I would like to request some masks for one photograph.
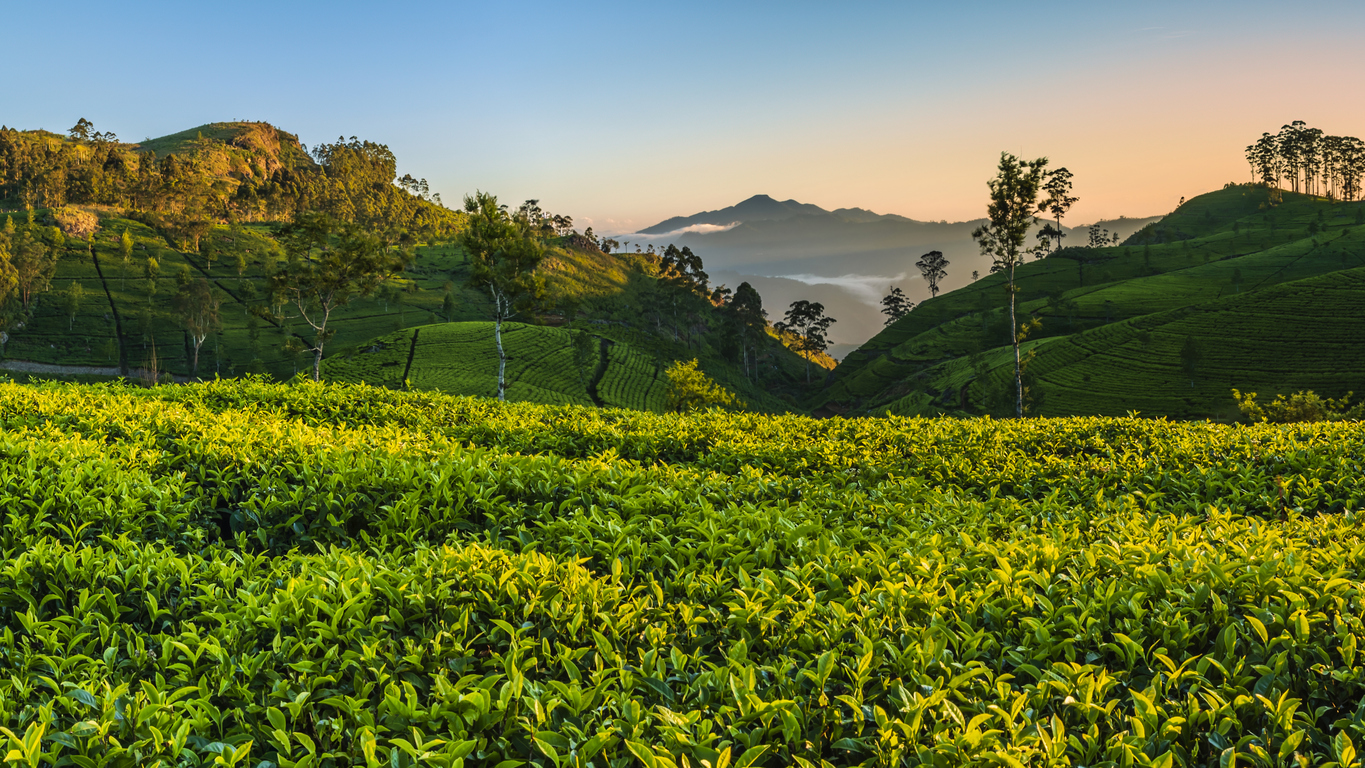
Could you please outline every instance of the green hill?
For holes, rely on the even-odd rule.
[[[402,273],[332,313],[326,353],[347,352],[351,363],[328,366],[339,378],[459,392],[493,392],[492,380],[473,382],[487,366],[462,367],[472,358],[491,358],[491,333],[418,326],[485,321],[488,296],[463,287],[471,267],[457,240],[464,214],[445,208],[423,188],[394,177],[396,160],[385,146],[353,140],[315,147],[311,158],[293,135],[263,123],[215,123],[133,146],[104,137],[97,141],[30,131],[0,129],[0,254],[25,239],[57,257],[46,284],[40,279],[27,308],[15,293],[0,308],[2,367],[16,373],[103,378],[192,375],[192,347],[172,304],[184,281],[205,279],[221,303],[221,326],[200,349],[198,376],[234,377],[254,372],[285,380],[308,368],[312,330],[270,291],[270,276],[286,259],[277,237],[279,225],[299,211],[322,211],[379,233],[389,247],[411,250],[413,258]],[[591,364],[588,378],[599,385],[565,384],[555,356],[519,359],[513,398],[659,409],[663,391],[652,383],[671,361],[698,359],[706,372],[761,411],[790,410],[804,393],[802,360],[770,332],[754,344],[747,367],[736,350],[722,304],[694,294],[677,308],[658,278],[659,258],[649,253],[605,253],[596,240],[565,230],[541,234],[548,253],[539,270],[549,291],[545,305],[522,318],[532,324],[515,334],[548,346],[590,336],[608,365]],[[376,359],[360,350],[397,342],[420,338],[415,364],[402,375],[368,369]],[[75,215],[99,222],[95,232],[57,228],[60,217]],[[126,262],[119,244],[125,231],[134,243]],[[63,170],[56,184],[43,168]]]
[[[1244,184],[1195,198],[1114,248],[1068,248],[1018,269],[1020,317],[1036,317],[1043,326],[1029,337],[1039,354],[1030,367],[1040,399],[1039,414],[1123,413],[1135,408],[1151,415],[1228,418],[1234,414],[1231,387],[1278,394],[1308,388],[1334,396],[1365,389],[1365,360],[1332,355],[1351,337],[1360,288],[1352,270],[1365,264],[1365,203],[1343,203]],[[899,413],[1005,413],[1009,403],[998,395],[1011,373],[1003,275],[994,275],[926,302],[846,358],[814,405],[854,413],[889,411]],[[1176,393],[1186,337],[1201,355],[1204,376]],[[1326,305],[1318,297],[1326,290],[1338,304]],[[1291,373],[1282,364],[1289,359],[1300,363]],[[1275,340],[1294,339],[1287,350]],[[1273,315],[1270,325],[1254,318]]]

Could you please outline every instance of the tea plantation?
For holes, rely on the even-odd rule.
[[[1359,765],[1354,746],[1365,739],[1362,600],[1365,431],[1357,424],[1230,426],[1120,418],[1029,420],[817,419],[713,412],[690,416],[498,401],[343,384],[282,385],[240,381],[152,388],[1,384],[0,738],[6,762],[19,765],[467,766],[1186,765]]]
[[[1365,388],[1365,364],[1356,351],[1365,299],[1365,202],[1344,202],[1246,185],[1233,185],[1195,198],[1117,247],[1065,248],[1018,268],[1020,322],[1037,323],[1028,333],[1040,356],[1030,364],[1033,415],[1121,415],[1135,409],[1152,416],[1236,419],[1232,388],[1281,395],[1308,388],[1336,398]],[[993,273],[963,288],[924,302],[845,359],[832,374],[831,385],[811,402],[854,414],[1013,414],[1013,367],[1004,276]]]

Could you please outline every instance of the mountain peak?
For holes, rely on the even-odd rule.
[[[722,209],[704,212],[684,217],[674,217],[642,230],[640,234],[657,235],[701,225],[725,226],[738,223],[781,220],[803,215],[829,215],[828,211],[812,204],[801,203],[795,200],[779,201],[766,194],[756,194],[735,205]]]

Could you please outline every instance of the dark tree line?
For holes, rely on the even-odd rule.
[[[1289,191],[1348,201],[1360,199],[1362,178],[1365,174],[1365,142],[1355,137],[1325,135],[1322,130],[1308,127],[1302,120],[1282,127],[1277,134],[1264,133],[1261,138],[1246,148],[1246,158],[1251,168],[1253,180],[1273,188],[1281,188],[1287,181]]]

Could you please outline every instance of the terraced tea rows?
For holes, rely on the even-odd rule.
[[[1241,427],[1102,418],[1010,422],[906,419],[824,420],[715,412],[692,416],[513,403],[346,385],[284,386],[237,382],[153,389],[0,386],[0,478],[5,516],[0,535],[0,732],[8,762],[32,765],[712,765],[1161,765],[1354,762],[1365,679],[1360,671],[1365,432],[1358,424]]]

